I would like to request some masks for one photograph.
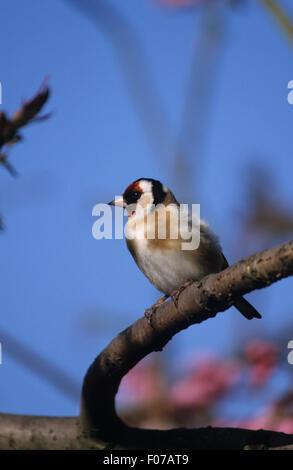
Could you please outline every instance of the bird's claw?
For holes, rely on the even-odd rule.
[[[171,295],[171,297],[176,308],[178,309],[178,306],[179,296],[181,292],[179,288],[178,290],[174,291]]]
[[[152,320],[153,313],[156,311],[158,306],[157,305],[153,305],[152,307],[146,309],[144,313],[144,315],[148,321],[149,325],[152,327],[153,327]]]
[[[171,296],[172,299],[176,308],[178,309],[178,305],[179,297],[182,291],[183,291],[190,285],[195,281],[191,280],[188,280],[190,281],[187,281],[177,290],[172,293]]]
[[[162,298],[158,299],[156,303],[151,307],[146,309],[144,314],[147,319],[150,326],[153,327],[152,322],[152,316],[160,305],[165,302],[165,300],[170,296],[168,295],[164,295]]]

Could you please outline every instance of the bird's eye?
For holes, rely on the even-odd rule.
[[[123,196],[127,204],[133,204],[137,203],[137,202],[140,198],[142,193],[139,191],[126,191]]]

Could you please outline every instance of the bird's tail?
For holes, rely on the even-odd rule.
[[[240,313],[246,317],[247,319],[258,318],[262,318],[261,316],[253,306],[246,300],[242,297],[238,297],[234,303],[234,306],[238,309]]]

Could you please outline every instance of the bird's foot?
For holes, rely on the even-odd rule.
[[[150,326],[154,326],[152,324],[152,317],[155,312],[159,306],[160,305],[170,296],[168,295],[166,295],[159,299],[158,299],[156,303],[151,307],[146,309],[144,313],[144,314],[147,319]]]
[[[184,290],[194,282],[193,280],[189,280],[185,282],[178,290],[174,291],[171,293],[171,297],[173,301],[177,309],[178,307],[178,303],[179,297],[182,291]]]
[[[156,311],[157,307],[158,306],[153,305],[152,307],[146,309],[144,313],[144,315],[148,321],[148,322],[151,327],[153,327],[152,320],[153,313]]]

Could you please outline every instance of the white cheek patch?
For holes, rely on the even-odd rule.
[[[153,197],[152,193],[143,193],[139,200],[139,203],[142,207],[147,208],[147,206],[148,206],[152,205],[154,201],[153,202]]]
[[[140,188],[142,192],[142,194],[138,202],[143,208],[147,208],[147,207],[152,205],[154,201],[153,197],[152,186],[152,182],[144,180],[141,180],[139,183]]]
[[[143,193],[152,193],[152,183],[150,181],[142,180],[140,182],[139,180],[139,185]]]

